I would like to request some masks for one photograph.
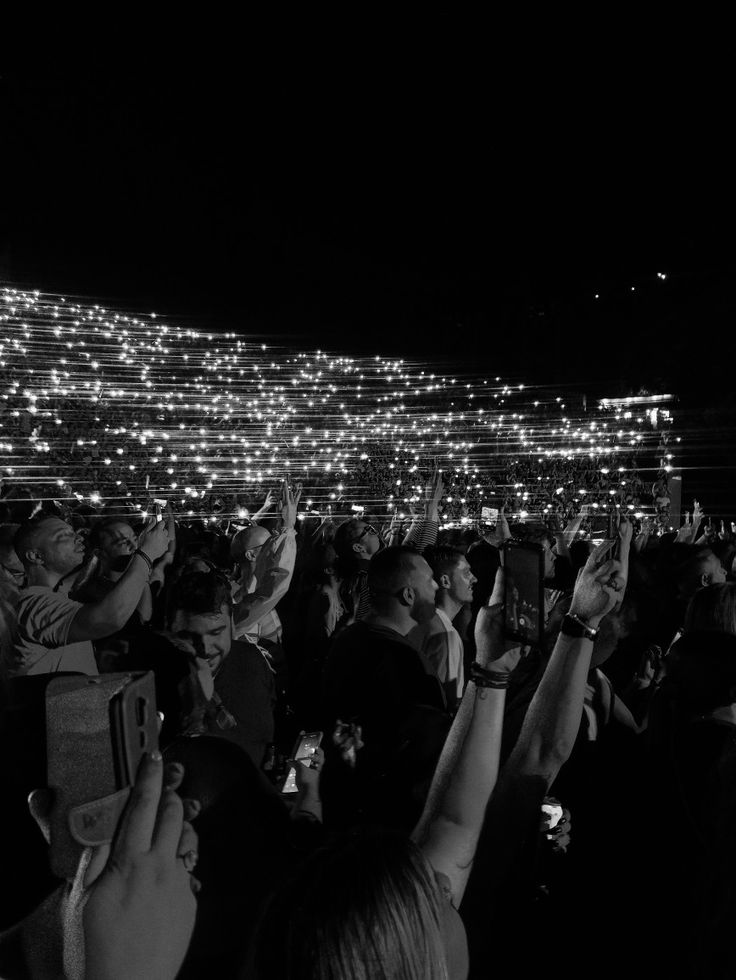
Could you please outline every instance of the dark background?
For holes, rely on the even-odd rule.
[[[732,377],[736,276],[734,189],[722,120],[675,64],[643,90],[627,91],[620,67],[598,79],[582,66],[524,62],[502,67],[497,60],[501,39],[485,49],[456,23],[440,20],[431,44],[422,45],[405,33],[374,47],[309,50],[307,58],[296,56],[297,39],[251,37],[238,54],[170,63],[157,55],[131,63],[111,58],[9,72],[2,77],[6,186],[0,248],[0,278],[48,291],[58,291],[265,337],[271,342],[346,352],[400,355],[551,387],[565,384],[594,396],[670,391],[677,394],[676,423],[683,436],[686,499],[698,492],[711,512],[730,508],[735,419]]]

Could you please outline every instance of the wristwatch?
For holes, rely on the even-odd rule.
[[[561,628],[561,633],[568,636],[576,638],[585,638],[594,641],[599,633],[599,629],[589,626],[584,620],[573,614],[566,614],[563,620]]]

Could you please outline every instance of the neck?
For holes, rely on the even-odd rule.
[[[54,588],[64,576],[60,573],[51,570],[43,566],[37,565],[33,565],[28,570],[28,576],[27,578],[28,586],[42,586],[50,588]]]
[[[395,612],[388,613],[371,610],[364,620],[369,625],[390,629],[405,637],[417,624],[406,611],[402,609]]]
[[[453,620],[462,607],[463,603],[459,602],[453,598],[446,592],[441,592],[436,599],[436,606],[444,612],[450,620]]]

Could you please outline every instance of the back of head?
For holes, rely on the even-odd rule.
[[[196,821],[199,858],[195,874],[201,884],[195,929],[187,956],[178,977],[234,976],[247,955],[264,904],[272,888],[285,877],[293,860],[288,813],[278,794],[241,748],[228,740],[212,736],[177,738],[164,752],[165,762],[177,762],[184,766],[184,779],[179,791],[183,797],[197,799],[202,807]]]
[[[690,600],[687,608],[684,625],[686,632],[716,631],[736,635],[736,584],[730,583],[725,583],[703,587],[697,590]]]
[[[444,980],[447,976],[440,926],[439,894],[422,855],[405,834],[364,830],[346,835],[312,855],[278,891],[267,909],[256,946],[256,976],[261,980],[384,980],[401,977],[405,980]]]
[[[667,677],[672,689],[675,701],[680,713],[686,716],[709,713],[718,708],[736,702],[736,635],[711,631],[687,633],[673,645],[667,659]]]
[[[419,554],[415,549],[405,546],[386,547],[372,558],[369,567],[367,581],[372,603],[380,603],[387,598],[393,596],[408,584],[409,579],[415,567]]]
[[[546,526],[540,523],[526,523],[513,525],[513,536],[519,540],[529,543],[538,544],[548,543],[551,547],[554,543],[554,538]]]

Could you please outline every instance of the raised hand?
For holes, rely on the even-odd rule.
[[[87,977],[114,980],[135,977],[139,980],[174,980],[181,966],[194,928],[196,905],[189,873],[196,859],[197,837],[184,821],[184,805],[172,788],[163,786],[163,762],[158,752],[143,759],[109,859],[101,875],[91,887],[83,915]]]
[[[623,598],[623,592],[626,584],[622,574],[621,563],[615,560],[605,560],[600,563],[610,547],[610,542],[604,541],[591,553],[585,566],[581,569],[574,590],[570,613],[579,617],[595,627],[606,614]]]

